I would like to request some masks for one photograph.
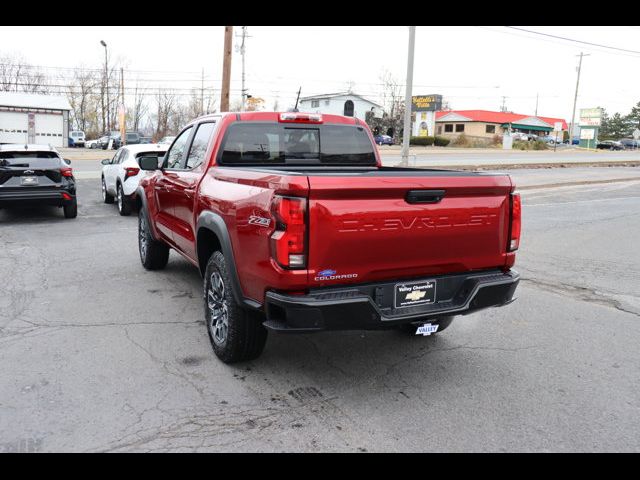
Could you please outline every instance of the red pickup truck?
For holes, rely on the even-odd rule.
[[[311,332],[323,330],[397,328],[415,334],[427,334],[447,328],[454,316],[511,303],[520,275],[512,269],[520,235],[520,197],[509,175],[448,170],[383,167],[369,127],[357,118],[304,113],[246,112],[204,116],[188,124],[171,144],[160,169],[157,157],[140,158],[141,169],[156,171],[142,180],[136,196],[139,212],[139,248],[142,265],[151,271],[166,266],[170,248],[175,250],[200,269],[203,278],[205,319],[213,350],[221,360],[228,363],[256,358],[263,350],[268,330],[283,332]]]

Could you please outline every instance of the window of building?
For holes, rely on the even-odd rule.
[[[462,132],[464,132],[464,129],[465,125],[463,124],[456,124],[455,129],[455,130],[457,133]]]
[[[493,134],[495,133],[495,125],[486,125],[486,133]]]
[[[312,100],[311,105],[312,108],[316,108],[319,107],[319,100]]]
[[[325,105],[329,105],[330,104],[330,100],[325,100]]]
[[[453,124],[445,124],[444,129],[445,133],[452,133],[453,131]]]

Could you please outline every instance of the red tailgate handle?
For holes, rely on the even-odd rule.
[[[411,190],[407,192],[405,199],[407,203],[414,204],[423,204],[436,203],[440,202],[445,195],[445,190]]]

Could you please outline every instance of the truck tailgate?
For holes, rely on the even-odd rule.
[[[509,195],[512,189],[511,179],[506,175],[462,174],[456,171],[449,176],[440,174],[432,176],[408,172],[401,175],[343,176],[309,176],[309,283],[317,286],[420,277],[501,267],[505,265],[509,224]]]

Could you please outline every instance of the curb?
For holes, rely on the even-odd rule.
[[[640,167],[640,160],[632,160],[628,161],[577,162],[551,163],[516,163],[510,164],[506,163],[498,164],[453,165],[408,166],[413,168],[430,169],[475,170],[533,169],[546,168],[563,168],[586,167]]]
[[[532,185],[517,187],[516,190],[544,189],[545,188],[556,188],[568,186],[586,185],[601,184],[616,183],[629,182],[640,181],[640,177],[635,177],[631,178],[625,178],[602,180],[590,180],[571,182],[565,182],[549,184]]]

